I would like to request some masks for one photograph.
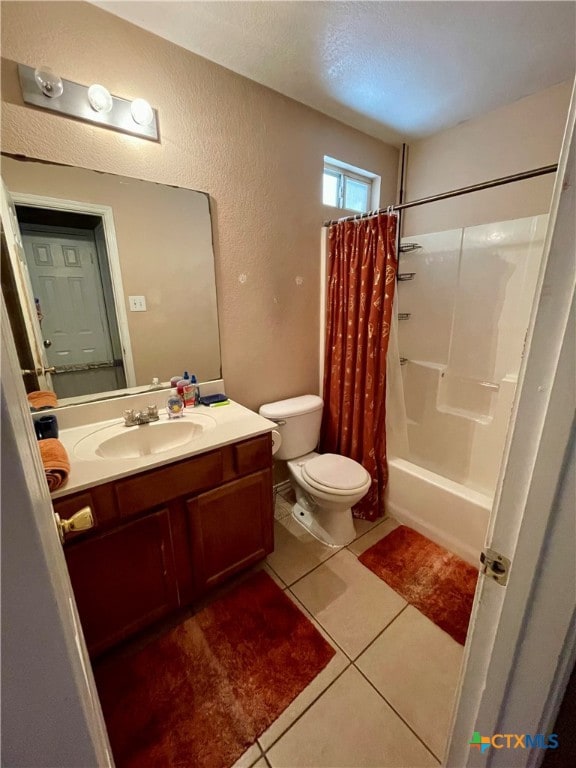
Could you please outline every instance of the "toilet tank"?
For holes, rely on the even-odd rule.
[[[264,417],[279,422],[285,422],[278,425],[282,441],[279,449],[275,455],[276,459],[288,460],[302,456],[315,450],[319,441],[322,416],[323,400],[315,395],[305,395],[262,405],[258,412]]]

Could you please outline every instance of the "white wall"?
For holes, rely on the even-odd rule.
[[[557,163],[566,122],[572,83],[566,82],[527,97],[410,145],[406,184],[406,200],[412,200],[543,166]],[[403,225],[406,236],[536,215],[549,212],[554,176],[549,175],[410,209],[405,212]]]

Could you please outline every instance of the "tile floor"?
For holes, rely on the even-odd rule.
[[[444,752],[464,648],[420,613],[358,561],[359,555],[398,526],[392,519],[371,523],[356,520],[357,539],[346,548],[328,548],[306,532],[291,516],[291,490],[277,493],[275,509],[275,549],[263,567],[310,619],[337,652],[332,660],[237,762],[234,768],[364,768],[423,768],[440,765]]]

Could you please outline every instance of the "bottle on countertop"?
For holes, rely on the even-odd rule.
[[[170,418],[177,418],[183,416],[184,405],[183,401],[181,397],[178,393],[177,389],[173,389],[169,398],[166,405],[168,416]]]
[[[183,393],[184,387],[191,385],[190,377],[188,371],[184,371],[183,375],[178,381],[176,385],[178,394],[183,398]]]
[[[200,405],[200,389],[195,375],[191,375],[191,385],[193,389],[194,395],[194,406]]]

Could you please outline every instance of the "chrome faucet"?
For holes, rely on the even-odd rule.
[[[153,421],[159,420],[158,408],[157,405],[149,405],[145,410],[139,411],[132,409],[128,409],[124,411],[124,424],[128,427],[147,424]]]

